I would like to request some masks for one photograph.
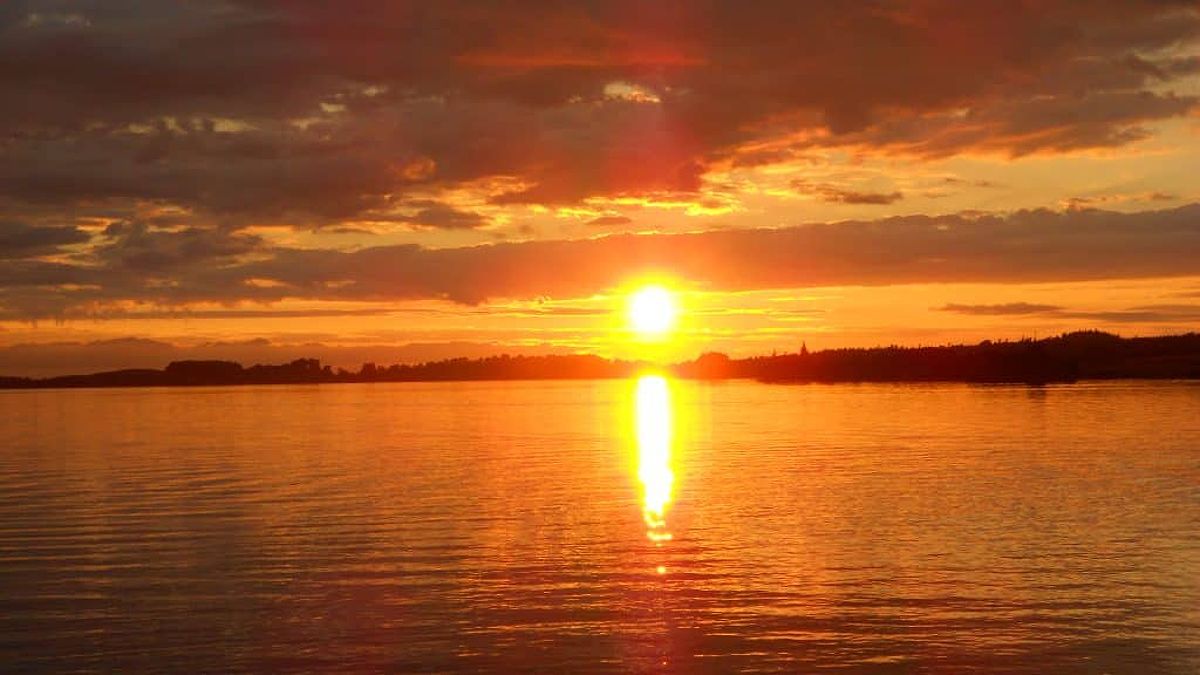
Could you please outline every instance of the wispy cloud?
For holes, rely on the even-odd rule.
[[[1055,305],[1035,304],[1021,302],[1011,303],[976,305],[951,303],[938,308],[942,311],[968,315],[987,316],[1030,315],[1037,314],[1056,313],[1061,312],[1064,308]]]
[[[798,192],[815,195],[820,199],[827,202],[857,205],[888,205],[901,200],[905,197],[901,191],[876,192],[850,189],[828,184],[813,184],[802,181],[794,181],[792,185]]]
[[[1200,305],[1168,304],[1157,304],[1137,306],[1122,309],[1099,311],[1071,310],[1060,306],[1024,303],[1013,303],[978,305],[970,305],[950,303],[939,308],[940,311],[977,316],[1033,316],[1107,323],[1180,323],[1200,320]]]

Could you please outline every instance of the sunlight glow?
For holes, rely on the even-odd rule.
[[[632,329],[643,337],[651,338],[664,336],[674,325],[678,312],[673,294],[662,286],[653,285],[641,288],[631,296],[629,304],[629,319]]]
[[[638,455],[638,476],[643,488],[643,517],[647,527],[647,538],[659,543],[670,540],[673,536],[666,530],[665,511],[670,501],[674,478],[670,463],[670,456],[672,441],[672,424],[670,391],[666,378],[655,375],[639,377],[636,387],[636,407],[635,418]]]

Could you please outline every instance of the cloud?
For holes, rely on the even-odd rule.
[[[800,180],[792,182],[793,187],[801,192],[815,195],[825,202],[859,205],[887,205],[902,200],[904,196],[900,191],[882,192],[873,192],[852,190],[838,187],[830,184],[813,184]]]
[[[489,222],[487,218],[477,213],[459,210],[442,204],[430,204],[421,209],[411,216],[401,218],[400,222],[419,228],[440,229],[452,230],[459,229],[472,229],[484,226]]]
[[[393,215],[408,200],[503,177],[514,185],[491,198],[494,204],[565,204],[594,197],[701,191],[708,171],[725,160],[772,164],[807,146],[858,148],[931,157],[980,152],[1020,155],[1120,146],[1148,137],[1155,122],[1189,114],[1198,104],[1188,85],[1200,72],[1200,60],[1191,54],[1200,36],[1200,14],[1192,1],[1002,3],[945,1],[852,3],[734,2],[626,4],[513,2],[357,3],[354,12],[322,3],[239,0],[215,4],[138,1],[73,3],[69,13],[52,0],[28,0],[0,9],[0,71],[6,94],[0,101],[0,126],[10,131],[0,152],[0,197],[20,204],[125,206],[152,201],[182,207],[197,221],[228,226],[267,219],[304,227]],[[844,193],[842,201],[878,203],[895,195]]]
[[[379,316],[408,313],[401,309],[380,307],[360,308],[347,309],[321,308],[287,309],[259,308],[204,309],[182,308],[168,308],[143,310],[111,309],[85,317],[94,321],[128,319],[186,319],[193,320],[216,319],[295,318],[313,318]]]
[[[638,270],[666,270],[715,288],[959,280],[1073,279],[1176,274],[1195,269],[1182,253],[1195,248],[1195,230],[1170,212],[1119,215],[1025,212],[1008,217],[946,216],[762,230],[513,243],[459,249],[400,245],[330,251],[307,233],[288,246],[251,225],[336,231],[410,229],[404,239],[438,243],[508,236],[537,205],[585,205],[589,212],[668,199],[695,214],[725,213],[741,203],[741,192],[714,182],[727,168],[788,163],[809,151],[935,158],[980,153],[1020,156],[1119,147],[1151,136],[1163,121],[1196,114],[1200,12],[1193,1],[970,3],[948,0],[843,3],[713,0],[704,3],[362,2],[351,11],[325,3],[236,0],[218,3],[25,0],[0,4],[0,129],[0,213],[0,316],[15,318],[173,309],[197,302],[271,302],[285,297],[378,300],[439,297],[468,303],[504,297],[566,296],[608,288]],[[801,187],[831,204],[888,205],[921,193],[918,188],[819,182]],[[627,225],[620,215],[592,219],[597,227]]]
[[[1064,312],[1060,315],[1066,318],[1107,323],[1166,323],[1170,324],[1200,321],[1200,305],[1183,305],[1155,304],[1128,308],[1123,310],[1109,311],[1080,311]]]
[[[910,216],[836,223],[816,223],[776,229],[726,230],[680,234],[621,234],[585,240],[532,241],[437,249],[411,245],[376,246],[353,251],[282,248],[263,250],[235,237],[188,248],[189,232],[161,233],[147,260],[138,246],[132,264],[124,254],[130,245],[122,242],[96,266],[37,263],[0,267],[0,301],[8,318],[96,313],[109,302],[136,302],[172,307],[194,302],[272,301],[285,298],[372,301],[442,298],[468,304],[506,298],[571,298],[595,294],[646,274],[670,274],[684,283],[715,290],[965,282],[1016,283],[1200,275],[1200,205],[1128,214],[1093,210],[1055,212],[1041,209],[1004,215]],[[168,270],[161,266],[164,259],[180,261]]]
[[[588,221],[587,225],[596,226],[616,226],[629,224],[633,222],[632,218],[626,216],[614,215],[610,215],[608,216],[601,216]]]
[[[1084,94],[1064,92],[1053,96],[994,101],[963,111],[946,111],[918,117],[902,115],[841,138],[826,140],[825,145],[851,144],[930,158],[942,158],[964,153],[1000,154],[1010,157],[1071,152],[1089,149],[1118,147],[1146,139],[1152,135],[1146,125],[1153,121],[1186,115],[1198,105],[1197,97],[1139,90],[1129,91],[1091,92]]]
[[[1017,303],[978,305],[968,305],[951,303],[939,308],[940,311],[979,316],[1046,316],[1054,318],[1109,323],[1181,323],[1200,320],[1200,305],[1158,304],[1139,306],[1118,310],[1098,311],[1069,310],[1060,306],[1039,304]]]
[[[947,176],[942,179],[943,184],[947,185],[962,186],[964,185],[973,187],[988,188],[993,188],[1002,187],[997,182],[986,180],[968,180],[955,176]]]
[[[64,246],[88,241],[90,237],[86,232],[74,227],[51,227],[31,226],[23,223],[11,222],[0,222],[0,259],[25,258],[57,252]]]
[[[141,274],[172,275],[189,266],[219,262],[255,251],[263,244],[260,237],[243,233],[201,228],[187,228],[176,230],[157,229],[143,222],[119,221],[108,226],[103,233],[104,241],[91,252],[91,256],[108,265],[111,269],[126,270]]]
[[[1063,308],[1055,305],[1035,304],[1019,302],[1015,303],[977,305],[971,305],[952,303],[945,305],[938,310],[968,315],[991,316],[1025,315],[1061,312]]]
[[[1139,193],[1119,193],[1070,197],[1062,201],[1063,208],[1075,209],[1090,208],[1105,204],[1116,204],[1132,202],[1161,202],[1172,201],[1179,198],[1178,195],[1157,191]]]

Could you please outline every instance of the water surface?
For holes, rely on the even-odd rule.
[[[406,384],[0,392],[0,659],[8,670],[220,671],[246,669],[434,671],[527,670],[870,672],[1200,672],[1200,385],[1185,383],[1117,383],[1043,387],[706,384],[647,380],[634,382]]]

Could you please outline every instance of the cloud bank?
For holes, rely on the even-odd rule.
[[[1173,209],[1129,214],[1090,210],[1024,211],[1005,216],[914,216],[836,223],[817,223],[777,229],[730,230],[683,234],[616,235],[585,240],[534,241],[442,249],[408,245],[374,247],[353,251],[263,247],[258,240],[239,233],[153,232],[135,226],[113,227],[86,265],[27,260],[0,267],[0,299],[9,318],[102,313],[107,304],[138,302],[170,307],[198,301],[273,301],[285,298],[386,301],[441,298],[470,305],[496,299],[581,297],[597,293],[645,275],[667,274],[686,284],[716,290],[954,282],[1037,282],[1200,275],[1200,204]]]
[[[530,235],[514,214],[574,205],[596,229],[635,222],[594,200],[667,199],[719,206],[735,199],[711,185],[723,169],[786,163],[815,150],[931,159],[983,152],[1012,157],[1121,147],[1147,137],[1161,122],[1196,114],[1200,12],[1194,1],[1026,2],[937,0],[632,2],[361,2],[352,8],[309,0],[221,0],[204,4],[139,0],[17,0],[0,4],[0,277],[0,316],[10,319],[169,309],[199,301],[268,303],[284,298],[378,300],[442,298],[469,304],[496,298],[565,297],[598,292],[641,272],[665,271],[712,289],[952,281],[1019,281],[1161,276],[1196,273],[1197,207],[1122,215],[1081,209],[1065,214],[1029,210],[1008,216],[910,217],[786,228],[434,248],[417,244],[361,247],[376,232],[403,232],[419,243],[505,226]],[[798,188],[837,205],[886,209],[915,193],[835,185],[817,177]],[[267,230],[291,233],[360,233],[354,244],[302,243]]]
[[[850,146],[931,157],[983,151],[1014,155],[1119,146],[1146,137],[1148,123],[1188,115],[1198,99],[1176,89],[1199,72],[1200,15],[1194,1],[1026,2],[936,0],[796,3],[791,0],[591,3],[363,2],[350,7],[313,1],[229,0],[208,3],[17,0],[0,7],[0,127],[8,130],[0,150],[0,197],[26,206],[172,204],[205,221],[230,225],[269,218],[307,226],[414,211],[408,202],[482,180],[505,179],[489,198],[496,204],[570,203],[594,196],[697,191],[712,166],[750,156],[780,160],[811,147]],[[471,227],[472,221],[435,210],[414,221],[420,227]]]

